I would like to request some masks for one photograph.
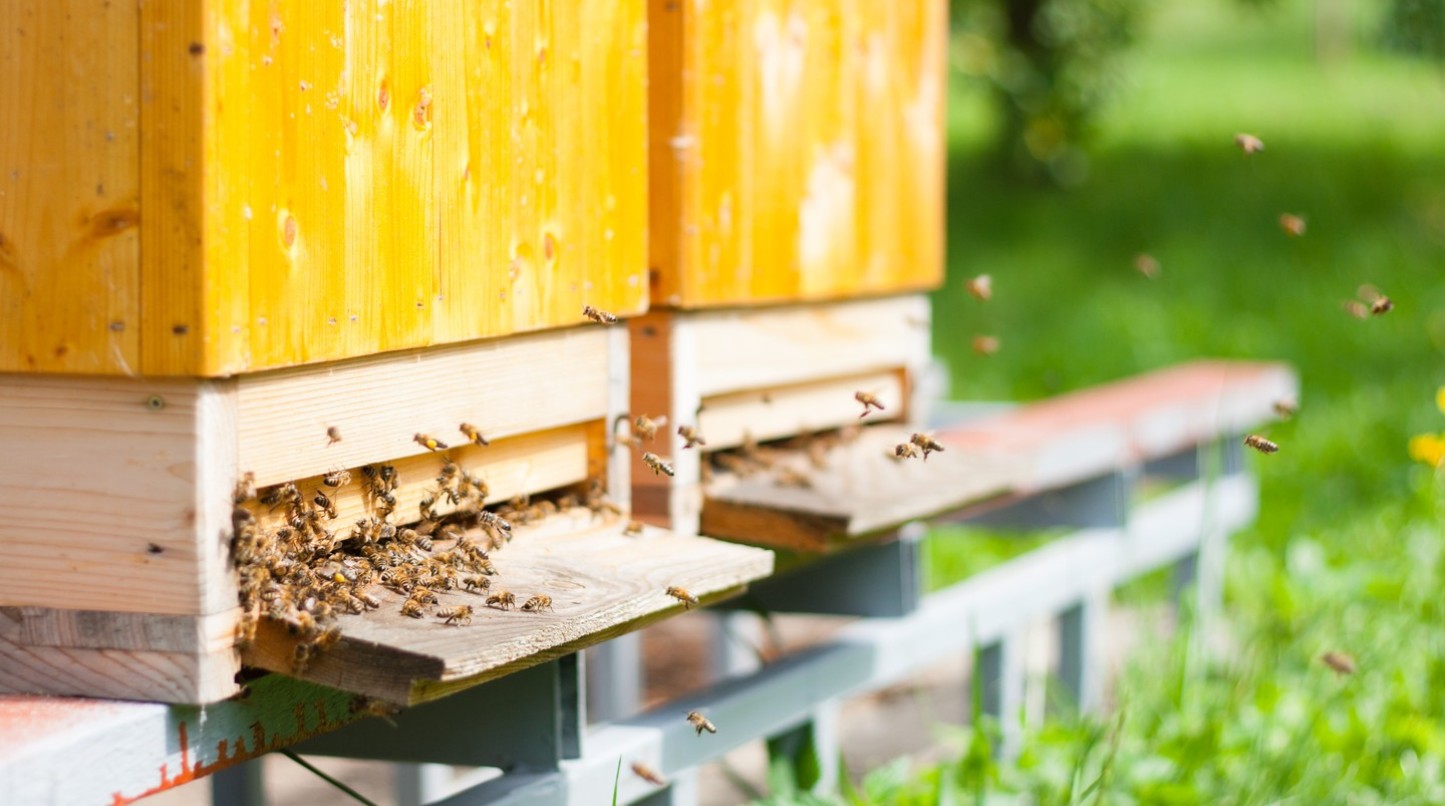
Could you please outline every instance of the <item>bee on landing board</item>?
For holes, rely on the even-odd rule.
[[[467,438],[470,442],[484,447],[489,446],[490,443],[477,427],[469,423],[461,423],[459,429]]]
[[[1260,452],[1266,454],[1271,454],[1276,453],[1279,449],[1278,444],[1262,436],[1254,434],[1250,434],[1244,438],[1243,444]]]
[[[677,586],[670,586],[666,588],[665,593],[683,603],[686,609],[699,604],[699,599],[694,595],[684,588]]]
[[[922,450],[922,458],[926,461],[931,452],[944,452],[944,447],[930,436],[922,433],[913,433],[910,438],[910,442]]]
[[[464,589],[471,591],[475,591],[479,593],[487,591],[490,587],[491,582],[488,576],[480,574],[472,574],[461,577],[461,583]]]
[[[415,433],[413,439],[416,443],[432,451],[440,451],[448,449],[448,445],[428,435],[421,433]]]
[[[335,519],[338,515],[337,509],[335,504],[325,493],[320,490],[316,490],[315,496],[312,502],[331,519]]]
[[[992,297],[991,276],[987,274],[982,274],[968,280],[965,285],[967,292],[975,298],[981,301],[988,301]]]
[[[473,607],[470,605],[460,605],[453,608],[438,610],[435,615],[439,618],[444,619],[444,623],[448,625],[469,625],[472,623]]]
[[[408,599],[404,602],[400,612],[402,615],[419,619],[424,615],[422,602],[412,599]]]
[[[534,595],[521,605],[520,610],[528,612],[540,612],[543,610],[552,610],[552,600],[550,596],[544,595]]]
[[[667,782],[660,774],[640,761],[634,761],[631,766],[632,772],[640,778],[655,786],[665,786]]]
[[[515,594],[505,591],[498,591],[500,592],[488,596],[485,602],[487,606],[505,610],[509,609],[515,605]]]
[[[686,719],[695,729],[698,736],[705,730],[713,734],[717,734],[717,729],[714,723],[697,711],[691,711],[687,714]]]
[[[874,394],[864,391],[856,391],[854,397],[863,406],[863,410],[859,415],[860,419],[867,416],[873,410],[883,411],[886,407],[882,404]]]
[[[644,526],[640,521],[632,520],[625,527],[622,534],[629,536],[637,536],[643,534]]]
[[[642,456],[643,463],[653,471],[654,475],[661,474],[671,477],[675,476],[675,471],[671,463],[650,452],[645,452]]]
[[[695,427],[686,425],[679,425],[677,432],[685,441],[683,449],[688,449],[698,446],[706,446],[707,442]]]
[[[590,305],[586,305],[583,309],[583,315],[592,321],[600,324],[609,325],[619,322],[618,317],[608,312],[601,310]]]

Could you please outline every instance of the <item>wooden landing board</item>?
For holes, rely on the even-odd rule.
[[[622,522],[594,523],[590,512],[582,510],[549,518],[535,528],[517,527],[514,541],[492,554],[498,573],[492,580],[493,591],[506,590],[516,594],[518,609],[504,611],[485,607],[483,595],[466,592],[443,593],[439,607],[474,606],[473,624],[450,627],[432,614],[438,606],[428,606],[423,620],[400,616],[401,596],[386,591],[381,608],[364,615],[341,616],[342,639],[312,662],[303,679],[400,704],[423,702],[563,655],[682,611],[684,605],[664,592],[668,586],[682,586],[705,603],[741,592],[748,582],[772,573],[772,552],[648,528],[639,536],[624,535]],[[255,648],[242,657],[246,664],[290,674],[293,641],[279,625],[264,624]],[[553,611],[522,612],[519,605],[536,593],[552,596]]]
[[[932,454],[926,462],[920,459],[898,460],[893,455],[894,445],[909,440],[910,428],[885,424],[867,428],[857,440],[827,452],[824,468],[814,468],[801,455],[782,457],[774,468],[788,467],[806,474],[811,486],[801,487],[781,483],[778,471],[766,471],[743,478],[730,474],[719,474],[705,486],[700,530],[706,535],[796,551],[824,552],[850,540],[896,528],[904,523],[950,511],[1014,490],[1025,465],[1004,457],[982,457],[959,450]]]

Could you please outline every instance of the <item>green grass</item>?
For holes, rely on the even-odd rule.
[[[1315,58],[1312,4],[1288,0],[1257,14],[1220,0],[1169,0],[1154,6],[1149,30],[1131,58],[1129,87],[1103,118],[1084,186],[1064,191],[1010,184],[987,165],[982,144],[991,126],[979,89],[960,83],[952,88],[948,284],[935,295],[935,350],[952,368],[955,398],[1033,399],[1202,356],[1284,360],[1299,368],[1304,386],[1299,417],[1268,431],[1284,448],[1276,456],[1252,458],[1262,480],[1263,512],[1257,524],[1233,540],[1228,595],[1233,649],[1205,658],[1185,639],[1154,646],[1132,661],[1119,687],[1120,718],[1056,718],[1028,737],[1021,760],[1001,767],[973,751],[948,764],[919,768],[902,763],[867,776],[855,803],[1005,802],[1072,803],[1445,803],[1445,548],[1439,506],[1445,486],[1405,454],[1410,434],[1445,430],[1433,393],[1445,380],[1445,120],[1445,74],[1439,67],[1383,54],[1369,45],[1373,23],[1366,16],[1349,57],[1325,65]],[[930,539],[935,582],[963,577],[1021,548],[953,534]],[[1398,303],[1388,316],[1358,322],[1339,307],[1368,281]],[[995,299],[979,304],[963,292],[962,279],[984,271],[994,276]],[[1358,674],[1338,677],[1317,660],[1326,649],[1348,652],[1358,660]],[[1004,348],[990,359],[972,356],[967,343],[975,332],[1000,336]],[[1261,135],[1267,151],[1246,159],[1231,144],[1237,130]],[[1276,225],[1282,211],[1305,216],[1309,232],[1291,240]],[[1163,274],[1151,282],[1131,269],[1139,251],[1156,256]]]

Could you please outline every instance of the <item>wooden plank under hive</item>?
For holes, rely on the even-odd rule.
[[[102,4],[87,0],[25,1],[0,8],[0,117],[10,123],[0,133],[0,372],[216,377],[579,324],[584,304],[627,315],[646,308],[646,16],[640,1],[525,3],[252,3],[235,0]]]

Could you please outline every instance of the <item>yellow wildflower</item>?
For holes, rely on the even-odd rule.
[[[1445,411],[1445,387],[1442,387],[1437,390],[1436,399],[1437,406],[1443,414]]]
[[[1421,434],[1411,438],[1408,447],[1410,457],[1414,459],[1431,465],[1439,468],[1445,457],[1445,440],[1438,435],[1432,434]]]

